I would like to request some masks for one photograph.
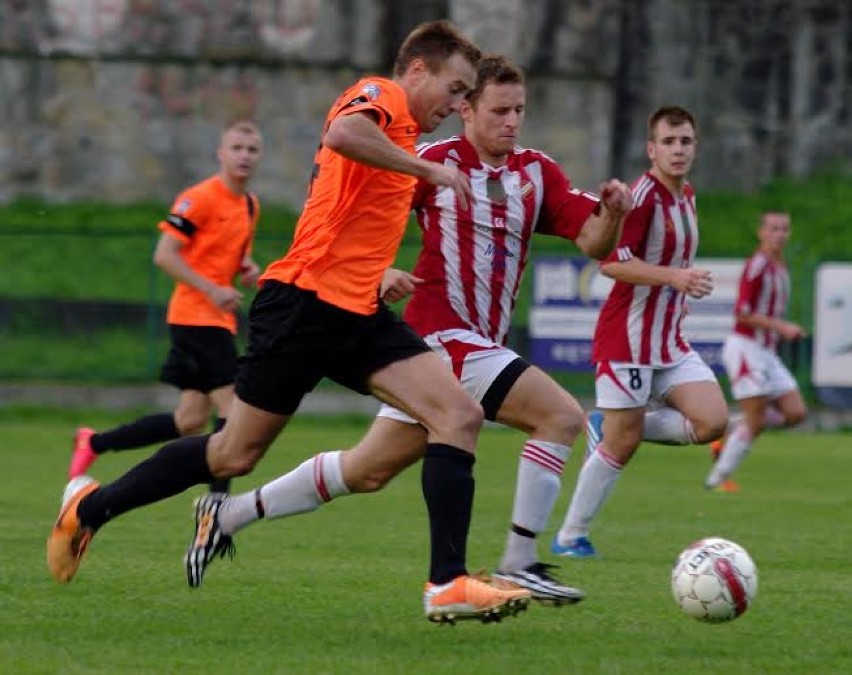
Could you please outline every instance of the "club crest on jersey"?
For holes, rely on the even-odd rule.
[[[673,232],[675,228],[673,221],[669,218],[665,218],[665,228],[667,232]]]
[[[527,181],[521,185],[520,193],[522,198],[526,198],[534,189],[534,185],[531,181]]]
[[[381,91],[378,85],[372,83],[368,83],[362,87],[362,92],[367,95],[370,100],[374,100],[379,97]]]
[[[191,200],[187,199],[183,199],[175,206],[174,212],[181,215],[187,212],[191,205]]]
[[[496,203],[501,203],[506,201],[507,195],[501,180],[498,178],[487,178],[486,183],[486,193],[489,200]]]

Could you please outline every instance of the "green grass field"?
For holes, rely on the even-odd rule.
[[[704,448],[645,447],[624,476],[593,532],[602,557],[594,561],[562,561],[561,578],[588,591],[586,602],[560,609],[536,606],[520,617],[495,625],[432,626],[422,616],[421,593],[427,567],[426,520],[417,470],[408,471],[381,494],[342,499],[311,515],[254,526],[237,536],[238,554],[234,562],[216,561],[198,591],[186,588],[181,557],[192,533],[191,492],[120,518],[98,534],[75,581],[60,587],[49,578],[44,562],[44,541],[59,503],[73,430],[78,421],[104,426],[121,420],[113,415],[0,410],[4,481],[0,551],[0,673],[497,673],[843,673],[852,672],[852,643],[848,640],[852,578],[848,571],[851,435],[766,434],[738,475],[745,489],[738,495],[705,493],[700,486],[709,461]],[[728,537],[747,547],[760,569],[760,587],[754,606],[734,623],[707,626],[680,614],[669,593],[669,571],[676,554],[695,538],[712,535]],[[484,430],[477,467],[476,507],[469,546],[470,569],[491,568],[500,557],[509,513],[521,434],[494,428]],[[318,450],[344,446],[361,435],[367,420],[298,420],[282,436],[253,476],[235,482],[238,490],[276,476]],[[93,468],[97,478],[108,481],[145,455],[139,451],[106,456]],[[579,462],[573,456],[554,520],[542,540],[543,559],[554,562],[545,547],[566,507]]]

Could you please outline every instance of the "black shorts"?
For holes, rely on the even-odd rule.
[[[236,383],[236,393],[242,401],[266,411],[278,414],[292,414],[298,407],[305,394],[313,390],[324,376],[358,393],[369,394],[368,377],[389,364],[429,351],[428,345],[405,323],[382,303],[375,314],[365,316],[342,309],[319,299],[314,292],[306,291],[295,286],[274,281],[266,281],[254,299],[249,315],[249,335],[247,353],[241,358]]]
[[[161,371],[160,380],[183,390],[195,390],[207,393],[221,387],[235,383],[237,368],[237,349],[234,335],[227,329],[219,327],[174,325],[169,324],[171,347]]]

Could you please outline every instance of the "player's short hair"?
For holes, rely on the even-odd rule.
[[[779,217],[786,218],[789,222],[790,218],[790,213],[785,211],[771,210],[762,213],[760,219],[759,226],[763,227],[771,217]]]
[[[648,139],[654,141],[656,126],[662,119],[672,126],[678,126],[686,123],[690,123],[697,135],[697,126],[693,115],[686,109],[680,106],[663,106],[654,111],[649,117],[648,122]]]
[[[243,117],[238,117],[227,122],[222,129],[222,135],[232,130],[245,133],[255,134],[259,136],[261,135],[258,125],[251,119]]]
[[[479,62],[475,87],[469,91],[466,97],[471,106],[475,107],[486,85],[491,84],[524,84],[525,80],[523,71],[509,59],[501,55],[489,54],[483,56]]]
[[[407,36],[399,50],[395,62],[393,72],[395,76],[402,76],[414,59],[421,58],[431,73],[438,73],[446,61],[458,52],[475,67],[478,63],[482,53],[475,44],[462,34],[456,26],[447,20],[439,20],[420,24]]]

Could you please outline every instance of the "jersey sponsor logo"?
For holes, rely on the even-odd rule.
[[[362,92],[367,96],[369,100],[374,100],[378,98],[381,93],[381,88],[377,85],[372,83],[368,83],[362,87]]]

